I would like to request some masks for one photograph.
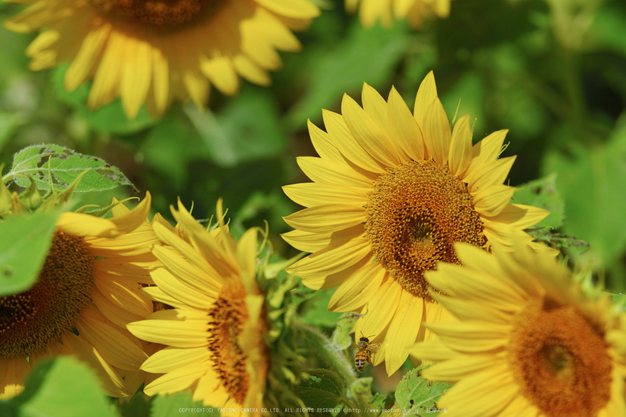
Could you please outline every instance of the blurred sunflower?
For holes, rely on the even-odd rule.
[[[89,108],[98,108],[121,96],[123,108],[130,119],[135,118],[144,101],[153,117],[161,116],[174,99],[185,100],[189,97],[200,109],[207,103],[211,83],[224,94],[233,95],[239,90],[239,75],[256,84],[267,85],[271,82],[267,71],[279,69],[282,61],[275,50],[296,51],[302,46],[290,30],[305,29],[313,18],[319,14],[319,9],[307,0],[51,0],[5,0],[34,4],[4,24],[6,28],[18,32],[44,31],[27,47],[26,54],[32,58],[30,69],[37,70],[51,68],[64,61],[72,61],[65,75],[65,88],[71,92],[88,79],[93,78],[88,103]]]
[[[432,380],[452,382],[456,384],[438,400],[438,408],[446,408],[448,416],[536,416],[561,417],[593,416],[614,417],[626,415],[625,393],[626,363],[626,315],[614,315],[608,294],[585,294],[566,268],[544,253],[534,253],[526,246],[518,241],[512,254],[497,247],[493,256],[467,245],[457,244],[456,249],[464,267],[441,263],[436,271],[425,274],[436,291],[431,291],[432,296],[460,320],[450,323],[426,324],[440,339],[419,343],[412,348],[411,355],[438,363],[423,371],[425,377]]]
[[[156,312],[145,319],[128,325],[130,332],[139,338],[168,346],[153,354],[141,367],[148,372],[165,374],[145,387],[144,392],[149,395],[173,393],[192,388],[194,401],[203,401],[205,405],[233,408],[238,412],[241,407],[261,409],[269,364],[268,352],[263,336],[267,328],[264,311],[264,297],[256,283],[257,261],[257,229],[249,229],[238,242],[232,237],[223,221],[223,214],[220,200],[217,210],[219,226],[210,232],[203,228],[179,202],[178,211],[171,209],[178,224],[176,230],[164,221],[153,221],[154,231],[164,245],[154,245],[153,252],[166,267],[157,269],[151,273],[156,286],[143,289],[155,300],[175,308]]]
[[[453,132],[438,96],[432,71],[419,87],[413,116],[396,89],[392,89],[387,103],[372,87],[365,84],[362,92],[363,108],[345,94],[342,103],[343,116],[329,111],[323,113],[327,134],[309,122],[311,140],[320,157],[300,157],[297,164],[313,182],[285,186],[284,191],[292,200],[306,208],[285,218],[286,223],[296,229],[283,235],[284,239],[297,249],[314,254],[295,263],[289,270],[302,278],[305,285],[314,289],[339,287],[330,300],[329,309],[342,312],[359,310],[362,314],[355,326],[356,336],[369,337],[372,342],[383,343],[374,360],[376,364],[385,359],[388,374],[395,372],[407,358],[409,345],[432,335],[418,324],[423,321],[439,321],[446,312],[430,299],[424,272],[434,269],[439,261],[459,263],[452,244],[461,241],[489,250],[492,241],[505,244],[513,235],[540,249],[523,230],[544,218],[548,213],[540,208],[508,203],[516,188],[502,185],[516,157],[498,158],[507,131],[496,131],[473,146],[468,115],[456,122]]]
[[[382,26],[388,28],[392,26],[394,19],[399,20],[406,19],[413,28],[419,27],[423,21],[435,15],[441,18],[447,18],[450,12],[450,0],[345,0],[345,4],[346,10],[350,13],[355,13],[359,8],[359,17],[362,25],[368,28],[373,26],[377,21],[381,22]]]
[[[57,221],[51,247],[35,285],[25,292],[0,298],[0,400],[12,397],[22,392],[24,377],[40,359],[60,354],[74,354],[91,365],[101,376],[107,395],[117,397],[133,395],[121,375],[129,371],[136,371],[147,357],[138,341],[124,328],[127,323],[146,316],[151,312],[151,301],[141,292],[139,282],[150,279],[148,269],[151,265],[143,259],[156,238],[145,221],[150,209],[151,198],[148,192],[146,198],[132,211],[120,205],[113,209],[114,218],[106,219],[80,213],[62,213]],[[16,193],[11,194],[0,181],[0,201],[5,203],[0,209],[4,222],[11,218],[29,212]],[[51,198],[45,201],[41,207],[55,205]]]

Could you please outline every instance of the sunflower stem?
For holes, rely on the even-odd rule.
[[[306,343],[307,351],[321,359],[325,364],[328,369],[335,370],[342,378],[347,386],[351,384],[356,380],[356,375],[351,365],[337,348],[333,345],[328,337],[316,329],[301,323],[294,323],[294,327],[297,332],[301,333]]]

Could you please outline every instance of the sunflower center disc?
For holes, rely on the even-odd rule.
[[[574,306],[557,304],[549,301],[530,303],[516,318],[512,327],[513,331],[508,348],[510,362],[514,373],[521,385],[524,396],[547,416],[554,417],[579,417],[596,415],[608,403],[610,396],[612,364],[602,332],[594,327]]]
[[[90,0],[91,5],[107,18],[162,31],[174,31],[190,27],[211,17],[222,7],[226,0]]]
[[[237,281],[233,281],[224,285],[217,299],[208,314],[211,319],[210,323],[208,342],[214,364],[214,369],[219,376],[224,387],[231,397],[235,399],[238,403],[243,405],[249,384],[249,377],[246,367],[247,357],[240,347],[238,341],[248,317],[248,312],[244,302],[246,293],[242,283]]]
[[[472,198],[467,189],[466,184],[456,177],[450,174],[447,167],[442,167],[433,161],[413,161],[397,167],[391,168],[377,179],[369,198],[365,228],[376,258],[407,291],[422,298],[428,295],[428,285],[424,278],[424,272],[435,269],[437,261],[460,264],[452,245],[457,242],[464,242],[480,247],[486,244],[481,220],[472,203]]]
[[[32,288],[25,292],[0,298],[0,358],[13,358],[26,357],[34,353],[42,352],[52,343],[59,340],[62,334],[74,328],[76,320],[82,311],[91,301],[90,297],[94,286],[93,258],[83,244],[84,239],[58,232],[54,236],[52,245],[36,284]]]

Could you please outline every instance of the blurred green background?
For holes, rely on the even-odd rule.
[[[495,130],[510,129],[505,156],[519,155],[510,175],[511,186],[554,174],[540,191],[564,203],[564,215],[550,225],[562,227],[550,233],[572,236],[590,244],[568,248],[570,257],[595,271],[613,292],[625,292],[626,278],[626,120],[623,116],[626,94],[626,2],[591,0],[453,0],[449,19],[434,19],[415,31],[399,21],[390,30],[362,28],[355,16],[345,14],[341,0],[323,2],[323,12],[306,33],[298,33],[304,47],[300,53],[282,53],[284,68],[272,74],[273,84],[267,89],[244,82],[238,97],[227,97],[212,89],[208,111],[201,111],[190,105],[175,104],[162,120],[152,120],[143,109],[136,120],[127,120],[118,101],[95,112],[85,108],[88,84],[71,93],[63,92],[61,80],[66,67],[35,73],[28,70],[24,50],[35,35],[20,35],[0,28],[0,162],[10,166],[13,153],[30,144],[55,143],[102,158],[121,169],[142,193],[152,192],[155,209],[170,218],[168,206],[180,198],[200,219],[212,216],[217,199],[223,196],[235,233],[268,220],[275,250],[286,257],[296,254],[277,236],[289,229],[281,218],[299,208],[282,194],[281,185],[306,181],[296,164],[295,156],[315,155],[306,128],[307,117],[321,127],[321,108],[337,111],[344,91],[359,101],[363,81],[375,87],[385,98],[393,84],[412,108],[417,88],[428,71],[434,70],[440,96],[451,120],[469,113],[474,121],[474,141]],[[112,196],[133,195],[129,187],[97,195],[85,195],[86,201],[107,204]],[[5,20],[23,7],[0,3],[0,19]],[[525,201],[532,197],[534,189],[526,189]]]

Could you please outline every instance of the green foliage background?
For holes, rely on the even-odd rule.
[[[306,130],[307,118],[321,127],[321,108],[338,112],[343,92],[359,100],[362,84],[367,81],[385,97],[394,84],[411,109],[419,84],[428,71],[434,70],[440,97],[451,121],[467,113],[473,117],[475,142],[495,130],[510,129],[505,156],[518,155],[510,175],[510,185],[528,184],[514,196],[515,202],[544,206],[554,213],[533,234],[563,249],[571,261],[589,269],[612,293],[626,293],[626,118],[623,111],[626,98],[626,3],[619,0],[453,0],[449,19],[434,19],[416,31],[399,21],[390,29],[363,29],[355,16],[345,14],[341,0],[323,2],[323,12],[306,32],[298,34],[304,46],[300,53],[282,53],[284,68],[272,74],[273,84],[267,89],[244,82],[237,97],[225,97],[213,88],[208,109],[202,111],[189,104],[176,103],[161,120],[152,120],[144,109],[134,121],[127,120],[118,101],[94,112],[85,107],[89,87],[88,83],[70,94],[61,87],[66,66],[35,73],[28,70],[24,50],[35,35],[20,35],[0,28],[0,163],[4,163],[6,174],[16,152],[30,145],[54,143],[101,159],[121,170],[140,193],[127,186],[95,194],[84,193],[80,204],[108,205],[112,197],[143,196],[148,189],[153,194],[153,209],[170,218],[169,207],[179,197],[188,208],[193,203],[196,218],[210,218],[218,198],[223,197],[236,234],[269,221],[270,238],[278,254],[285,259],[298,254],[278,237],[289,229],[281,218],[299,209],[281,192],[281,185],[307,181],[296,165],[295,156],[315,155]],[[311,294],[303,287],[296,292],[306,298],[299,311],[304,321],[330,334],[337,323],[337,315],[325,311],[330,291]],[[0,3],[0,21],[14,15],[22,6]],[[58,360],[47,367],[79,366]],[[0,233],[5,234],[5,229],[21,225],[0,224]],[[373,387],[384,392],[381,380],[375,379]],[[52,216],[41,223],[43,229],[54,222]],[[96,415],[109,415],[110,410],[104,406]],[[0,251],[5,253],[7,240],[1,239]],[[28,404],[39,404],[34,396]]]

